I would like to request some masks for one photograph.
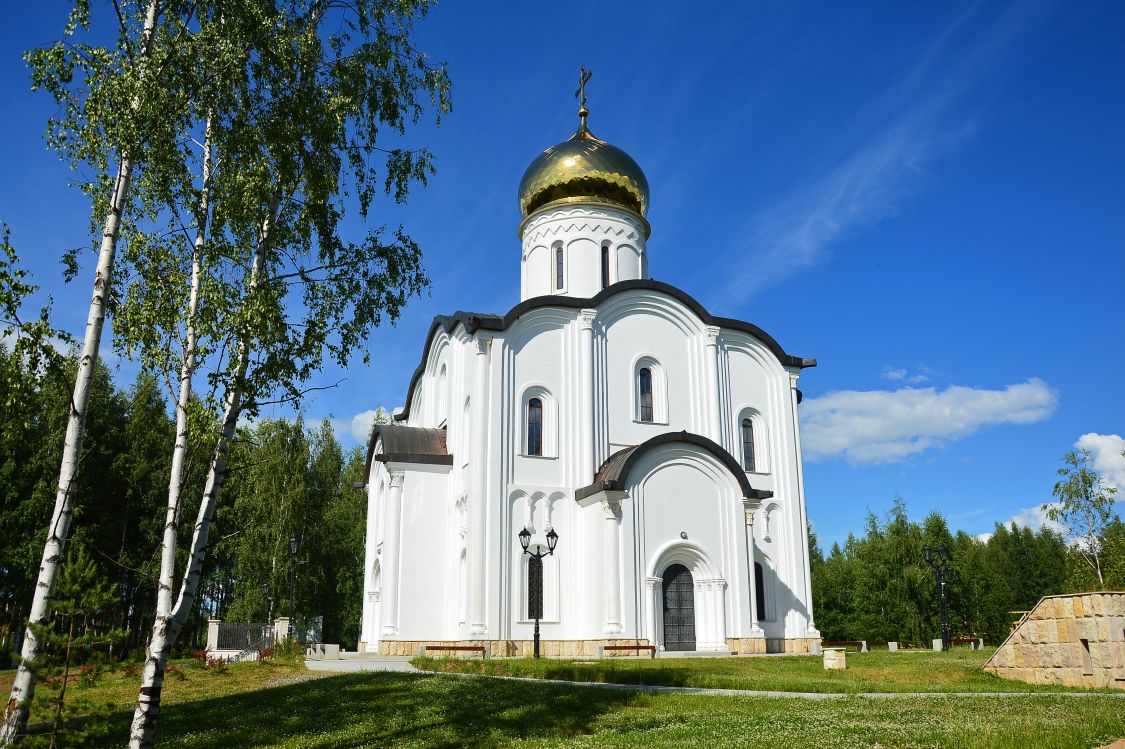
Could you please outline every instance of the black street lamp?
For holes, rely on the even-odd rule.
[[[948,546],[942,545],[934,547],[927,545],[922,548],[923,559],[932,567],[935,576],[938,588],[939,615],[943,650],[950,650],[952,638],[948,617],[946,599],[946,583],[952,572],[951,553]]]
[[[292,640],[294,631],[294,596],[297,555],[299,544],[298,538],[294,536],[289,540],[290,578],[290,589],[289,612],[287,638]]]
[[[559,536],[551,527],[546,534],[547,549],[545,553],[541,544],[536,545],[535,552],[529,549],[532,535],[529,529],[525,526],[518,535],[524,553],[531,557],[529,564],[536,565],[534,574],[529,575],[528,595],[529,615],[534,618],[534,658],[540,659],[540,621],[543,611],[543,594],[542,559],[549,554],[553,555]]]

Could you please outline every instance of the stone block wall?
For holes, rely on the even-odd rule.
[[[420,645],[453,645],[470,646],[488,645],[492,657],[531,657],[534,643],[530,640],[504,640],[428,641],[384,640],[379,643],[379,654],[391,656],[416,656]],[[612,645],[649,645],[648,639],[602,639],[598,640],[541,640],[541,653],[544,657],[559,658],[597,658],[599,646]],[[773,647],[768,650],[766,638],[726,638],[727,645],[732,653],[745,654],[763,654],[767,652],[809,653],[811,643],[819,643],[820,639],[794,638],[774,641]],[[637,651],[606,651],[603,657],[637,656]],[[434,652],[435,657],[453,656],[480,657],[478,653]],[[641,650],[640,655],[647,654]]]
[[[741,655],[750,654],[766,654],[766,639],[762,637],[760,638],[726,638],[727,645],[731,652]]]
[[[984,669],[1001,677],[1042,684],[1059,684],[1076,687],[1125,689],[1125,592],[1099,592],[1044,597],[1021,621],[985,665]]]
[[[384,640],[379,643],[379,651],[380,655],[403,656],[416,656],[420,645],[434,646],[441,645],[474,646],[488,645],[491,657],[532,657],[534,648],[533,640],[504,640],[428,641]],[[598,647],[606,645],[649,645],[647,639],[605,639],[601,640],[540,640],[540,650],[543,657],[556,658],[577,658],[586,657],[593,658],[598,656]],[[477,653],[452,651],[448,652],[436,651],[428,654],[434,657],[456,656],[479,657]],[[634,651],[607,651],[605,657],[614,657],[624,655],[633,656],[638,654]]]

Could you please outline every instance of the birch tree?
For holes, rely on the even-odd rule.
[[[1077,451],[1070,451],[1063,456],[1064,466],[1056,470],[1060,478],[1051,491],[1057,501],[1041,506],[1048,518],[1061,524],[1072,543],[1072,548],[1086,564],[1091,572],[1097,579],[1099,587],[1104,587],[1103,554],[1103,543],[1106,530],[1113,520],[1117,489],[1107,484],[1099,474],[1089,467],[1091,453],[1084,448]]]
[[[23,734],[35,685],[35,669],[40,647],[34,629],[47,621],[73,512],[75,481],[82,458],[82,443],[93,375],[99,357],[102,329],[110,299],[118,241],[129,206],[132,183],[145,164],[172,151],[182,118],[179,94],[185,81],[177,77],[185,70],[178,62],[186,44],[190,14],[177,0],[150,0],[140,5],[114,3],[117,30],[111,45],[92,42],[88,0],[77,0],[69,17],[62,42],[27,54],[34,88],[46,89],[58,103],[60,114],[48,122],[48,142],[70,166],[96,175],[82,186],[93,202],[91,226],[99,248],[78,371],[74,383],[53,512],[48,529],[32,603],[20,661],[0,731],[0,745],[10,745]],[[77,273],[77,259],[72,255],[70,274]]]
[[[341,366],[370,359],[363,345],[369,330],[385,321],[395,322],[405,302],[427,285],[418,246],[403,229],[375,228],[353,241],[341,225],[346,211],[354,210],[364,224],[379,193],[404,202],[413,183],[424,182],[433,169],[430,152],[401,146],[408,127],[432,110],[438,118],[450,109],[448,76],[443,66],[431,66],[412,41],[412,23],[427,11],[428,2],[295,2],[280,8],[231,3],[207,23],[242,41],[232,46],[246,51],[236,74],[226,77],[203,71],[201,79],[226,81],[207,104],[203,149],[216,165],[201,182],[207,205],[196,217],[197,228],[210,210],[210,227],[204,237],[198,230],[186,304],[167,305],[170,278],[187,278],[187,273],[139,272],[124,296],[115,329],[125,348],[170,372],[178,364],[181,387],[206,370],[209,393],[200,399],[219,411],[218,428],[211,436],[209,470],[187,548],[188,562],[178,576],[175,567],[181,509],[175,469],[170,477],[157,608],[132,727],[130,747],[153,746],[166,661],[192,610],[208,550],[212,519],[226,478],[229,449],[239,419],[274,401],[298,402],[327,356]],[[181,196],[169,189],[165,204],[148,207],[151,216],[178,217]],[[136,244],[157,246],[165,234],[137,228]],[[167,356],[169,339],[185,341],[179,360]],[[166,257],[175,269],[179,253],[144,253],[145,258]]]

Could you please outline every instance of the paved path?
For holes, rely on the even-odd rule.
[[[987,697],[1013,698],[1018,697],[1087,697],[1103,696],[1125,698],[1125,693],[1046,692],[879,692],[833,693],[683,687],[671,686],[639,685],[541,679],[504,676],[485,676],[470,674],[457,674],[453,672],[440,672],[446,675],[451,675],[557,684],[604,689],[623,689],[636,691],[748,697],[815,699],[842,699],[851,697],[880,698]]]
[[[984,697],[1015,698],[1020,697],[1086,697],[1103,696],[1125,698],[1125,692],[1103,693],[1073,692],[878,692],[832,693],[708,688],[627,684],[528,678],[524,677],[482,675],[451,672],[423,672],[413,667],[407,659],[368,659],[364,658],[329,661],[308,660],[305,665],[312,670],[347,672],[370,671],[393,671],[464,677],[519,681],[603,689],[631,690],[645,692],[670,693],[747,697],[788,698],[817,700],[856,697],[879,699],[887,698]]]
[[[365,659],[315,660],[306,660],[304,665],[311,670],[320,671],[345,672],[377,671],[408,672],[418,673],[418,669],[411,665],[408,659]]]

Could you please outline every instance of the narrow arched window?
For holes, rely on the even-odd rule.
[[[563,271],[563,248],[560,246],[555,249],[555,288],[560,291],[563,287],[564,282]]]
[[[528,401],[527,414],[527,455],[543,455],[542,447],[543,443],[543,406],[540,398],[533,398]]]
[[[610,285],[610,249],[608,245],[603,245],[601,249],[601,263],[602,285],[603,289]]]
[[[654,422],[653,401],[652,374],[651,369],[644,367],[639,370],[638,376],[639,380],[640,412],[640,421],[645,422]]]
[[[751,418],[743,418],[741,424],[743,463],[744,470],[751,472],[755,471],[755,462],[754,439],[753,422]]]

